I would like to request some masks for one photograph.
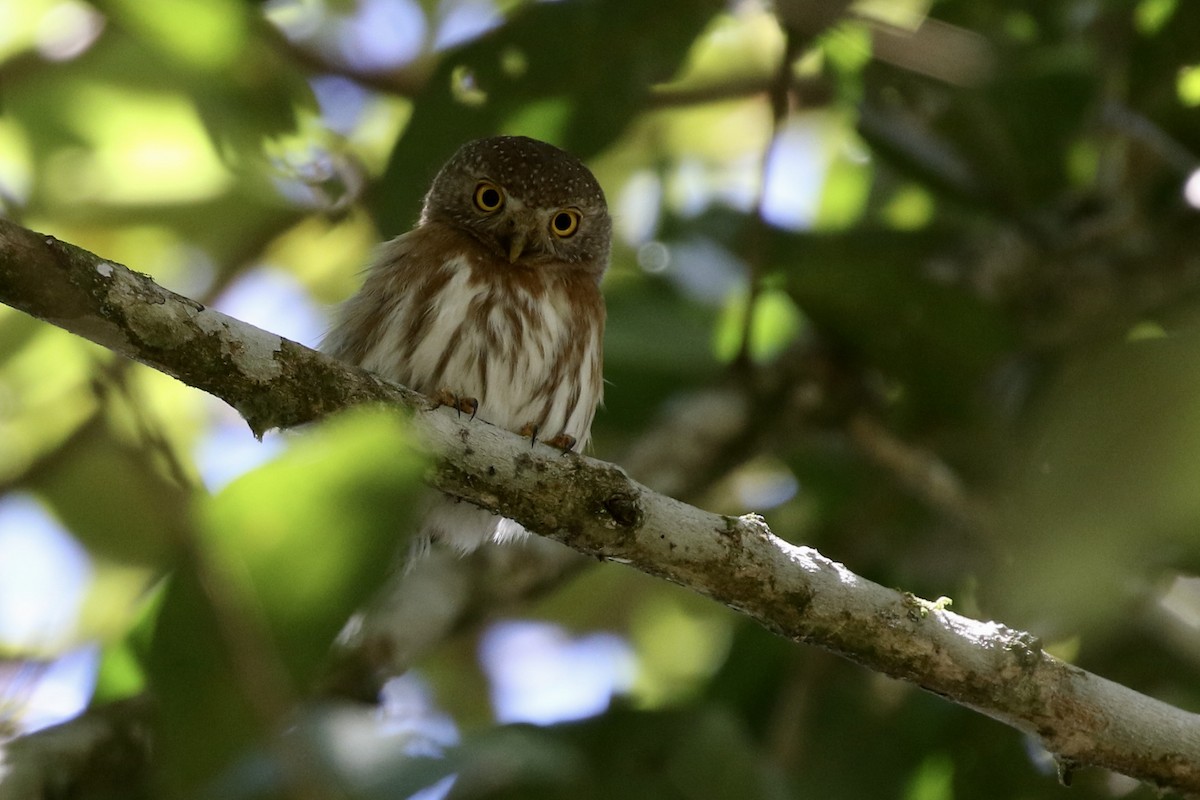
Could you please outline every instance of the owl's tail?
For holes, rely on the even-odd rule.
[[[488,541],[499,543],[517,541],[529,535],[519,523],[496,515],[465,502],[441,495],[433,501],[422,524],[422,538],[440,541],[463,554],[469,554]]]

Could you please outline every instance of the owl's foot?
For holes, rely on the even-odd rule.
[[[540,427],[535,423],[530,422],[526,424],[517,431],[518,435],[527,438],[531,439],[531,449],[537,442],[537,435]]]
[[[564,432],[548,439],[542,440],[543,444],[563,451],[564,453],[572,451],[577,441],[576,438]],[[518,435],[531,439],[531,448],[539,441],[537,436],[540,427],[535,423],[528,423],[517,431]]]
[[[566,453],[572,451],[577,442],[576,438],[564,432],[542,442],[547,445],[558,449]]]
[[[460,415],[467,412],[474,420],[480,404],[476,398],[461,396],[445,387],[436,391],[431,397],[436,407],[446,406],[456,409]]]

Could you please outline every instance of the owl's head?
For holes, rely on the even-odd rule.
[[[608,263],[612,227],[603,191],[591,172],[577,158],[552,145],[526,137],[500,136],[468,142],[448,161],[435,178],[425,199],[421,222],[439,221],[464,230],[508,263],[539,267],[576,268],[600,278]]]

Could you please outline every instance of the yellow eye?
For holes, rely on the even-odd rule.
[[[560,238],[566,238],[572,236],[577,230],[582,218],[581,212],[573,208],[567,208],[557,212],[551,217],[550,227],[553,233]]]
[[[477,208],[485,213],[490,214],[500,210],[504,204],[504,196],[502,188],[488,181],[482,181],[477,184],[474,194],[474,202]]]

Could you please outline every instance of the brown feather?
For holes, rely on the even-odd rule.
[[[463,162],[453,159],[434,182],[420,226],[380,247],[359,292],[343,305],[323,346],[330,354],[429,395],[443,390],[478,401],[478,417],[513,431],[536,429],[542,438],[571,437],[582,450],[589,442],[592,419],[602,396],[602,349],[606,311],[598,284],[607,264],[610,223],[599,186],[580,163],[546,144],[503,136]],[[553,190],[587,205],[586,239],[559,242],[544,228],[531,229],[532,249],[511,264],[501,238],[513,229],[493,220],[476,221],[459,201],[475,184],[474,173],[462,171],[511,151],[521,154],[515,161],[503,161],[504,170],[545,158],[562,158],[537,174],[529,186],[549,190],[549,178],[562,178],[570,185]],[[427,526],[437,535],[468,551],[489,535],[500,539],[521,527],[475,509],[444,503],[430,513]],[[508,197],[514,214],[508,226],[528,225],[554,212],[514,196]]]

